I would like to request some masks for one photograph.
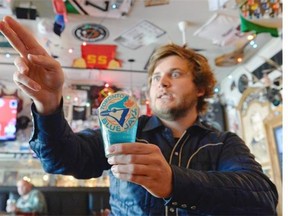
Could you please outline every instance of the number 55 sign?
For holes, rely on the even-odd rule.
[[[115,57],[117,45],[102,45],[88,44],[86,45],[81,45],[82,57],[84,59],[85,59],[87,69],[88,68],[108,69],[112,67],[111,64],[113,64],[114,67],[116,62],[118,62],[118,67],[120,67],[120,62],[117,61]]]

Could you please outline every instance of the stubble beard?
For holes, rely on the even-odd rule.
[[[188,112],[190,112],[197,103],[198,102],[190,98],[185,99],[182,98],[179,104],[176,105],[170,108],[166,108],[165,105],[160,106],[162,107],[158,107],[154,104],[151,104],[151,107],[153,114],[157,116],[161,119],[165,120],[172,121],[182,118],[186,116]]]

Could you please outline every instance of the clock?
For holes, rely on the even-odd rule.
[[[86,42],[96,42],[101,41],[105,39],[109,36],[109,32],[107,28],[99,24],[91,23],[87,23],[85,24],[84,24],[77,26],[73,32],[74,36],[79,40]]]
[[[242,74],[239,79],[238,82],[238,89],[240,93],[242,93],[248,88],[249,82],[248,76],[246,74]]]

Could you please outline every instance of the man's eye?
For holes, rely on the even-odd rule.
[[[152,81],[159,81],[160,80],[160,76],[152,76]]]
[[[180,75],[180,72],[176,71],[173,71],[171,74],[172,79],[173,78],[177,78],[180,77],[181,73]]]

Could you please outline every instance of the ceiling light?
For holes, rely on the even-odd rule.
[[[216,67],[217,66],[233,66],[243,62],[244,58],[244,51],[247,46],[250,45],[254,48],[257,48],[258,46],[254,40],[253,40],[257,35],[253,33],[252,35],[251,33],[246,37],[245,35],[245,42],[241,41],[242,45],[237,48],[233,51],[216,57],[215,60]],[[253,39],[251,40],[249,39]]]
[[[255,37],[254,33],[253,35],[249,35],[247,36],[247,40],[253,40]]]
[[[186,29],[188,24],[187,21],[181,21],[178,23],[178,27],[182,34],[182,40],[183,42],[181,43],[186,44]]]
[[[112,10],[113,9],[117,9],[118,7],[118,5],[114,3],[114,4],[111,5]]]
[[[113,9],[117,9],[123,4],[123,0],[114,0],[114,3],[112,0],[111,7]]]

